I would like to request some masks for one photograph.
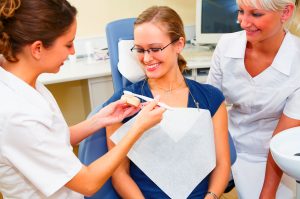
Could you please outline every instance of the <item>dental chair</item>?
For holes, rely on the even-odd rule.
[[[109,52],[111,68],[114,90],[117,91],[133,83],[122,75],[118,67],[119,59],[119,50],[118,45],[121,40],[133,40],[133,25],[136,18],[128,18],[114,21],[106,25],[106,34]],[[106,143],[106,135],[105,128],[102,128],[92,135],[81,142],[79,146],[79,151],[78,156],[82,163],[87,165],[94,161],[104,154],[108,151]],[[87,199],[118,199],[120,198],[112,186],[111,179],[109,179],[99,191],[91,197],[84,197]],[[235,163],[236,157],[236,151],[231,137],[229,133],[230,152],[231,164]],[[102,109],[102,104],[93,110],[89,115],[89,117]],[[228,186],[225,192],[231,190],[234,186],[233,181],[230,181]]]

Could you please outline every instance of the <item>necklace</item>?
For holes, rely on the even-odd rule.
[[[187,86],[189,94],[191,97],[195,105],[198,110],[200,109],[199,102],[197,101],[196,100],[190,90],[185,78],[183,80],[185,86]],[[144,91],[144,87],[145,83],[149,80],[146,78],[145,78],[141,87],[141,91],[142,95],[145,95]],[[177,90],[180,88],[178,87],[175,89],[171,89],[173,90]]]
[[[186,88],[186,84],[184,80],[185,79],[183,79],[178,86],[174,87],[173,88],[173,84],[171,82],[168,89],[158,86],[156,86],[157,89],[163,91],[163,95],[170,95],[174,92],[173,91],[181,90],[180,89]]]

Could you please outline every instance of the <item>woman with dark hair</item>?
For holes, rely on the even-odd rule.
[[[57,73],[69,54],[74,54],[73,42],[76,30],[76,9],[65,0],[0,0],[0,53],[5,58],[0,68],[0,90],[1,94],[0,103],[0,191],[5,198],[65,198],[84,198],[81,194],[92,195],[103,185],[126,155],[132,145],[142,135],[144,131],[156,124],[161,120],[164,109],[156,106],[156,102],[151,103],[144,107],[137,121],[131,128],[121,142],[111,151],[88,166],[82,165],[73,152],[71,145],[75,145],[85,138],[104,126],[120,121],[140,110],[126,104],[123,100],[119,100],[105,107],[92,117],[80,123],[69,128],[66,123],[58,106],[50,92],[37,79],[41,73]]]

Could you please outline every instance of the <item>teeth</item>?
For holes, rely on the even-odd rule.
[[[256,30],[246,30],[249,32],[254,32],[258,30]]]
[[[154,68],[158,66],[158,64],[155,64],[151,65],[147,65],[147,68],[151,68],[150,69]]]

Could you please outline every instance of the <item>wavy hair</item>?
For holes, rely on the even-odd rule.
[[[17,62],[18,60],[16,56],[21,51],[24,46],[40,40],[46,48],[51,46],[57,38],[65,33],[74,21],[77,13],[76,8],[70,5],[70,3],[66,0],[1,0],[0,7],[0,52],[5,58],[7,60],[11,62]]]

